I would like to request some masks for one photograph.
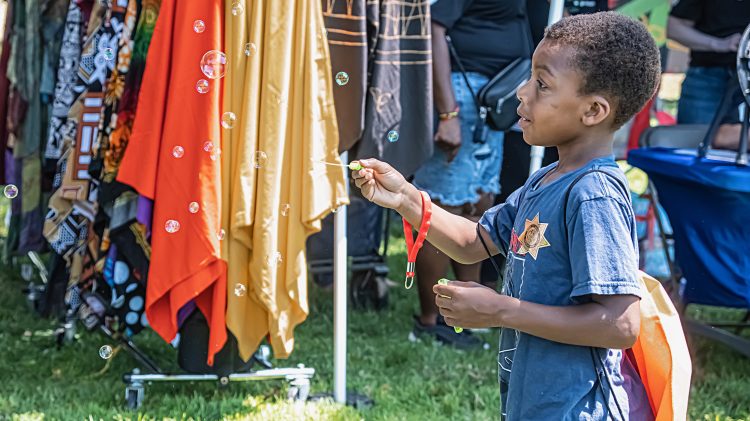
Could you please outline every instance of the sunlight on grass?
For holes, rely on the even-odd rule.
[[[399,220],[394,220],[388,252],[391,278],[399,285],[389,291],[389,309],[379,312],[350,310],[348,314],[347,389],[367,396],[375,401],[373,408],[357,410],[327,400],[301,404],[285,400],[288,385],[283,381],[239,383],[221,389],[214,383],[166,383],[146,385],[144,405],[138,412],[125,409],[123,375],[139,365],[125,352],[120,352],[105,363],[97,354],[103,344],[116,345],[99,333],[79,329],[80,339],[57,349],[53,333],[57,321],[41,319],[30,312],[20,291],[24,285],[13,268],[0,267],[0,322],[1,376],[0,389],[0,420],[114,420],[118,421],[189,420],[494,420],[499,417],[496,354],[497,330],[480,336],[494,346],[490,349],[465,352],[437,345],[430,340],[414,344],[407,339],[418,304],[416,289],[405,290],[402,283],[405,266],[405,249]],[[699,340],[695,344],[704,376],[693,384],[690,406],[690,419],[697,421],[750,421],[750,361],[721,345]],[[301,363],[316,370],[311,385],[311,394],[331,393],[333,373],[333,306],[331,292],[310,284],[310,318],[295,331],[295,350],[289,360],[273,360],[276,367],[293,367]],[[134,337],[136,344],[168,371],[178,371],[176,351],[149,329]],[[738,312],[697,308],[690,313],[696,317],[737,318]]]

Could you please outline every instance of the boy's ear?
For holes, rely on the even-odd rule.
[[[610,116],[612,111],[610,103],[605,97],[597,95],[593,95],[589,97],[588,106],[584,113],[582,120],[583,124],[587,126],[594,126],[599,124],[606,120]]]

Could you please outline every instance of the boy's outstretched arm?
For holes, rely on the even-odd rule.
[[[398,172],[386,163],[373,159],[359,160],[363,168],[352,173],[356,186],[360,188],[364,197],[372,202],[384,207],[396,210],[400,214],[416,229],[420,226],[422,215],[422,200],[419,191]],[[433,204],[431,226],[427,236],[427,240],[454,260],[464,264],[474,263],[482,260],[488,256],[477,236],[476,223],[460,216],[452,214]],[[498,250],[484,229],[479,229],[492,254],[498,254]]]
[[[636,342],[640,328],[640,317],[639,298],[632,295],[592,295],[592,302],[570,306],[551,306],[528,302],[497,293],[491,289],[472,282],[452,282],[447,285],[436,285],[433,289],[436,294],[436,302],[448,325],[472,328],[485,327],[505,327],[514,329],[552,341],[573,345],[620,349],[629,348]]]

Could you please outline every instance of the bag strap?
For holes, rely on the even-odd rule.
[[[481,106],[478,98],[469,81],[467,74],[463,65],[457,53],[453,44],[450,36],[446,34],[445,38],[451,55],[457,65],[468,88],[471,94],[474,103],[477,109],[476,111],[481,113]]]
[[[471,93],[473,101],[478,111],[482,116],[482,107],[480,103],[479,97],[470,84],[466,71],[455,49],[450,36],[446,34],[445,38],[448,46],[451,57],[453,58],[459,69],[466,85]],[[533,40],[531,30],[531,26],[528,15],[528,10],[524,4],[524,15],[526,39],[530,56],[533,54],[534,48]]]
[[[563,205],[563,215],[565,227],[566,244],[568,239],[567,222],[567,207],[570,195],[573,188],[577,183],[587,175],[596,172],[604,174],[617,183],[626,193],[630,190],[622,181],[606,171],[596,168],[585,171],[579,175],[567,188],[564,196]],[[597,358],[597,348],[593,347],[589,347],[595,371],[599,380],[599,387],[604,397],[607,397],[601,378],[601,373],[606,379],[610,390],[614,390],[614,386],[601,357]],[[476,224],[477,235],[489,257],[489,259],[496,271],[500,274],[500,270],[491,253],[480,231],[480,224]],[[611,393],[619,413],[621,420],[625,421],[624,413],[616,395]],[[525,195],[525,189],[519,197],[518,206],[520,207]],[[601,366],[602,372],[598,371]]]

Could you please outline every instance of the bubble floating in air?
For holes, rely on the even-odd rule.
[[[195,20],[193,26],[194,32],[197,33],[202,33],[205,31],[206,27],[205,22],[202,20]]]
[[[244,11],[244,7],[239,1],[235,1],[232,5],[231,10],[232,15],[237,16],[243,13]]]
[[[255,44],[253,43],[247,43],[244,48],[244,54],[248,57],[249,57],[256,54],[257,52],[257,48]]]
[[[19,192],[19,190],[17,186],[13,184],[9,184],[4,187],[3,192],[4,196],[9,199],[13,199],[17,197]]]
[[[223,52],[216,50],[210,50],[203,55],[200,62],[200,66],[201,70],[206,77],[210,79],[219,79],[225,75],[227,60],[226,56]]]
[[[165,224],[165,228],[166,232],[172,234],[177,232],[180,228],[180,224],[178,221],[169,219],[171,220],[167,220]]]
[[[259,169],[266,165],[268,158],[266,153],[262,151],[256,151],[255,156],[255,161],[254,165],[256,169]]]
[[[235,124],[237,119],[236,115],[232,112],[225,112],[224,114],[223,112],[221,124],[223,128],[227,129],[231,129],[233,128]]]
[[[245,285],[239,283],[235,285],[234,292],[236,296],[240,297],[244,296],[246,292],[246,288]]]
[[[184,155],[184,148],[181,146],[175,146],[172,151],[172,155],[176,158],[182,158]]]
[[[341,71],[343,72],[338,72],[335,77],[336,82],[339,86],[343,86],[347,84],[349,81],[349,75],[345,72]]]
[[[209,83],[208,81],[204,79],[200,79],[196,84],[196,89],[198,93],[203,94],[209,92]]]
[[[107,345],[105,345],[99,348],[99,356],[103,359],[107,359],[111,358],[113,354],[113,350],[111,346]]]

